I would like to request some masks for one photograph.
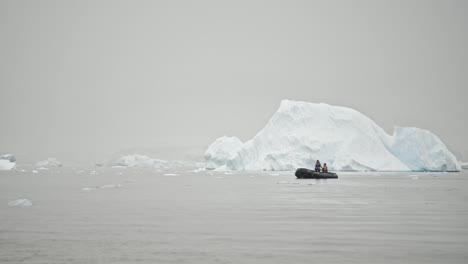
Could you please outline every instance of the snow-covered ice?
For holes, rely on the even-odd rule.
[[[8,206],[13,207],[28,207],[33,205],[31,201],[28,199],[22,198],[20,199],[19,199],[8,202]]]
[[[327,163],[330,170],[345,171],[457,171],[461,169],[456,158],[436,135],[425,129],[397,127],[393,135],[389,135],[371,119],[356,110],[344,107],[295,101],[283,100],[279,108],[266,125],[255,137],[243,144],[237,137],[221,137],[208,147],[205,156],[207,167],[222,170],[293,170],[300,167],[313,167],[317,159]]]

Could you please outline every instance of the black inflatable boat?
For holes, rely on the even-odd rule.
[[[300,168],[296,170],[295,175],[297,178],[302,179],[319,179],[338,178],[338,176],[336,173],[326,172],[315,172],[315,171],[303,168]]]

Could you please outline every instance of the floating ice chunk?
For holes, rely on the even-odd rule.
[[[43,167],[41,168],[48,167],[46,168],[53,167],[61,167],[62,165],[62,163],[55,158],[49,158],[46,160],[37,162],[36,165],[36,167]]]
[[[164,176],[179,176],[179,174],[171,173],[168,173],[164,174]]]
[[[11,162],[7,160],[0,160],[0,170],[10,170],[14,168],[16,164],[13,162]]]
[[[33,205],[31,201],[28,199],[27,199],[21,198],[23,199],[19,199],[11,201],[7,204],[11,207],[28,207]]]
[[[99,173],[93,170],[93,171],[90,172],[91,175],[95,175],[99,174]]]
[[[14,155],[10,154],[6,154],[4,155],[0,155],[0,160],[7,160],[11,162],[16,162],[16,159]]]
[[[83,191],[92,191],[96,189],[94,188],[85,187],[85,188],[80,189]]]
[[[0,158],[0,170],[10,170],[14,168],[15,168],[16,162],[15,164],[16,158],[11,154],[7,154],[5,155],[1,155]]]
[[[393,135],[389,135],[371,119],[354,109],[320,104],[283,100],[279,108],[266,125],[255,137],[243,144],[237,137],[221,137],[209,146],[205,154],[207,165],[220,170],[269,170],[290,171],[302,167],[313,167],[316,160],[327,163],[330,170],[355,171],[455,171],[461,168],[454,156],[437,136],[426,130],[415,128],[396,128]]]
[[[121,188],[122,186],[122,184],[106,184],[108,185],[103,185],[98,188],[104,189],[113,188]]]
[[[41,167],[37,168],[37,170],[49,170],[49,168],[44,167]]]

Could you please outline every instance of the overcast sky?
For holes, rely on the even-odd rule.
[[[204,148],[221,135],[235,135],[245,141],[254,136],[265,124],[278,107],[281,99],[290,99],[352,107],[370,117],[391,134],[394,126],[414,126],[428,129],[437,135],[455,152],[468,154],[468,127],[466,102],[468,97],[468,1],[270,1],[218,1],[0,1],[0,153],[13,153],[23,157],[70,157],[84,161],[104,159],[114,152],[133,147],[162,148],[187,146]]]

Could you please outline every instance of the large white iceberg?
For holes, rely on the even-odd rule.
[[[0,155],[0,170],[10,170],[14,168],[16,164],[16,159],[14,155],[10,154],[6,154],[4,155]]]
[[[279,108],[266,125],[255,137],[243,144],[237,137],[224,137],[220,138],[210,145],[205,154],[208,168],[235,170],[293,170],[300,167],[313,167],[317,159],[327,163],[331,170],[366,171],[456,171],[461,169],[455,157],[446,147],[438,137],[427,130],[415,128],[396,128],[394,135],[389,135],[371,119],[357,111],[350,108],[303,102],[283,100]]]

